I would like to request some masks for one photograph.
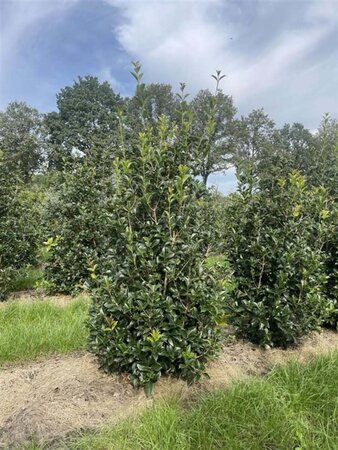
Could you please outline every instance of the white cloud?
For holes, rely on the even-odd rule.
[[[219,10],[224,3],[220,0],[202,1],[134,1],[108,0],[111,5],[119,8],[122,17],[122,21],[115,30],[119,43],[130,56],[141,60],[146,74],[148,78],[164,81],[171,81],[177,85],[181,81],[187,81],[192,89],[198,89],[201,85],[210,84],[210,74],[217,69],[226,69],[227,41],[231,35],[230,25],[227,30],[223,22],[218,17]]]
[[[25,45],[25,41],[27,34],[34,30],[38,26],[43,25],[43,32],[48,32],[48,19],[57,18],[76,4],[80,0],[66,0],[42,1],[20,0],[19,1],[5,2],[0,6],[2,17],[0,28],[0,46],[1,76],[10,73],[13,63],[15,63],[20,47]]]
[[[241,58],[234,58],[233,69],[228,85],[230,91],[239,102],[246,98],[252,93],[262,92],[275,85],[281,84],[285,79],[290,78],[295,67],[311,50],[318,42],[328,34],[328,29],[321,26],[312,28],[310,34],[308,29],[296,32],[290,32],[283,34],[271,49],[260,57],[255,61],[248,64],[246,60]]]
[[[298,81],[302,79],[299,88],[303,90],[307,83],[310,89],[314,82],[298,76],[300,72],[306,74],[313,65],[318,65],[318,61],[310,58],[311,52],[324,41],[337,26],[338,12],[337,3],[321,0],[314,2],[285,3],[285,8],[292,8],[285,22],[280,21],[273,7],[284,4],[279,1],[260,1],[250,4],[254,14],[251,23],[248,19],[247,2],[234,3],[227,0],[187,1],[105,0],[111,5],[117,8],[122,19],[114,31],[121,47],[129,54],[131,59],[141,60],[148,81],[172,82],[176,87],[180,81],[186,81],[192,93],[201,88],[214,86],[210,74],[220,68],[227,76],[223,85],[224,90],[234,96],[235,101],[239,106],[264,107],[264,95],[268,96],[270,90],[279,87],[281,95],[288,90],[288,85],[294,91],[294,76]],[[256,48],[254,54],[242,51],[238,43],[248,48],[250,31],[254,34],[258,32],[256,20],[264,20],[259,24],[268,29],[269,22],[275,22],[271,35],[267,32],[266,41]],[[322,77],[323,71],[317,67],[317,71]],[[259,98],[262,103],[254,104]]]
[[[103,81],[108,81],[114,91],[121,94],[123,96],[130,96],[133,94],[127,88],[126,90],[125,84],[119,81],[112,73],[112,69],[109,67],[105,67],[101,69],[101,70],[98,74],[98,78]]]
[[[177,89],[180,81],[188,82],[188,91],[194,93],[201,88],[214,88],[214,83],[210,76],[216,69],[221,69],[227,76],[222,83],[224,91],[233,95],[240,112],[245,113],[254,108],[265,107],[276,121],[301,121],[311,128],[316,127],[324,110],[335,114],[338,108],[337,85],[338,69],[336,59],[338,44],[338,15],[337,0],[168,0],[104,0],[116,9],[116,25],[113,31],[120,47],[117,52],[123,56],[123,61],[102,61],[100,77],[111,82],[114,89],[125,95],[128,88],[115,71],[120,70],[128,76],[126,61],[138,59],[142,62],[146,81],[170,82]],[[12,78],[21,60],[21,51],[31,42],[38,46],[48,32],[51,21],[58,21],[61,28],[63,21],[59,19],[77,3],[80,12],[81,4],[89,0],[0,0],[0,89],[5,89],[4,81]],[[103,6],[101,0],[96,0],[98,9]],[[112,47],[117,44],[112,38]]]

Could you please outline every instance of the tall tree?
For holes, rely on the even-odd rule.
[[[150,121],[154,123],[161,116],[165,116],[170,119],[174,118],[178,106],[178,102],[177,98],[173,92],[171,84],[153,83],[145,85],[144,94],[145,100],[144,105],[145,115]],[[136,102],[136,97],[132,99]]]
[[[93,148],[110,146],[116,139],[116,133],[118,126],[118,111],[123,105],[123,100],[119,94],[115,94],[107,81],[100,83],[96,76],[79,77],[73,85],[63,88],[57,95],[57,102],[58,112],[53,112],[46,115],[46,125],[49,132],[49,141],[51,145],[50,158],[49,162],[50,166],[59,168],[62,164],[62,158],[69,158],[75,155],[85,155]]]
[[[199,380],[209,358],[217,352],[224,313],[225,293],[221,284],[214,281],[215,271],[205,263],[210,241],[214,234],[208,215],[209,197],[204,187],[196,179],[186,163],[191,159],[189,140],[189,123],[182,117],[182,128],[171,125],[166,117],[161,117],[156,127],[146,126],[128,159],[124,155],[128,153],[122,149],[122,155],[114,160],[114,190],[109,209],[119,214],[109,214],[109,249],[98,263],[98,288],[93,296],[93,304],[90,310],[90,348],[98,357],[101,366],[107,371],[129,373],[134,386],[144,386],[147,393],[151,392],[154,384],[161,376],[170,374],[191,381]]]
[[[190,104],[190,108],[193,114],[192,131],[194,139],[197,144],[196,165],[197,174],[200,174],[205,185],[211,173],[225,169],[227,166],[227,162],[225,156],[228,150],[230,138],[231,124],[237,109],[234,107],[232,98],[219,90],[217,85],[216,93],[212,94],[209,90],[200,90]],[[214,126],[210,130],[210,124]]]
[[[3,152],[3,160],[8,170],[12,172],[18,169],[22,178],[26,181],[39,169],[43,161],[45,147],[42,116],[37,109],[33,108],[22,102],[12,102],[7,107],[5,111],[0,112],[0,147]]]
[[[316,133],[312,133],[300,123],[286,124],[280,131],[280,142],[282,151],[287,155],[285,171],[295,169],[299,170],[302,174],[306,176],[308,184],[317,186],[322,185],[326,187],[329,193],[337,195],[338,177],[338,122],[330,117],[328,114],[325,114],[319,128]]]
[[[126,128],[126,138],[130,143],[138,140],[138,134],[143,128],[145,124],[154,125],[161,115],[166,117],[171,121],[175,119],[178,107],[178,100],[172,90],[172,86],[168,84],[153,83],[151,84],[144,84],[140,82],[138,85],[134,96],[126,100],[126,116],[124,121]],[[142,74],[140,80],[141,82]]]
[[[253,110],[248,116],[243,116],[232,123],[231,144],[229,154],[229,159],[236,167],[247,160],[254,162],[257,164],[263,162],[265,156],[272,150],[276,137],[275,122],[268,117],[261,108],[257,110]]]
[[[260,178],[263,183],[271,184],[283,174],[288,158],[282,148],[280,133],[275,127],[275,123],[268,115],[264,113],[263,109],[253,110],[247,117],[243,116],[239,119],[233,121],[230,135],[231,139],[229,146],[229,151],[227,156],[229,163],[235,167],[238,175],[243,171],[250,171],[252,176]],[[289,173],[288,169],[285,173]]]
[[[338,121],[330,117],[330,114],[325,114],[315,137],[315,141],[317,150],[317,159],[316,170],[313,171],[312,179],[314,184],[323,184],[328,190],[330,194],[338,200]]]
[[[305,175],[309,176],[312,170],[316,156],[315,139],[311,132],[300,123],[295,123],[291,124],[285,124],[280,131],[281,145],[283,150],[288,157],[288,170],[296,169]]]

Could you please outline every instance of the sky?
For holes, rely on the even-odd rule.
[[[338,114],[338,0],[72,0],[0,0],[0,110],[13,100],[24,101],[43,112],[54,110],[56,106],[56,93],[64,86],[71,85],[78,76],[93,75],[110,82],[114,90],[124,95],[132,95],[134,85],[130,72],[132,60],[141,60],[145,82],[171,83],[176,91],[180,82],[186,82],[192,96],[201,88],[215,89],[211,74],[218,70],[227,75],[220,86],[226,94],[232,95],[238,111],[238,116],[248,114],[252,109],[263,108],[280,127],[285,123],[300,122],[313,131],[317,128],[324,112],[329,112],[335,118]],[[233,189],[235,175],[231,172],[225,177],[215,174],[211,180],[224,192]]]

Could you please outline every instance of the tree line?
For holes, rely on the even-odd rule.
[[[101,83],[96,76],[78,77],[72,86],[66,86],[56,95],[57,111],[44,114],[22,102],[12,102],[0,114],[0,146],[3,153],[3,160],[9,170],[20,174],[25,182],[29,182],[35,175],[62,171],[65,166],[77,160],[83,160],[91,151],[110,148],[112,154],[119,138],[119,116],[123,116],[125,131],[125,138],[131,142],[136,139],[139,132],[144,124],[154,124],[162,115],[173,121],[178,119],[181,93],[175,94],[171,85],[156,83],[148,84],[140,83],[133,97],[122,97],[112,89],[107,81]],[[312,133],[300,123],[286,124],[281,128],[277,128],[273,120],[261,109],[254,110],[246,116],[236,117],[237,110],[231,96],[224,94],[218,83],[215,93],[207,89],[201,90],[193,97],[184,94],[184,106],[194,118],[190,133],[191,149],[195,154],[194,163],[194,174],[200,176],[206,185],[211,173],[224,170],[232,166],[237,168],[245,161],[256,161],[260,171],[269,173],[273,159],[277,153],[285,159],[286,168],[295,167],[313,178],[324,180],[326,172],[332,170],[332,147],[335,137],[336,122],[326,114],[316,133]],[[206,137],[205,131],[211,119],[215,119],[212,132]]]

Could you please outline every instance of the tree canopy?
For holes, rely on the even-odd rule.
[[[3,162],[8,170],[12,172],[18,170],[25,182],[36,172],[40,169],[45,157],[45,139],[42,115],[36,109],[29,106],[23,102],[11,102],[3,112],[0,112],[0,147],[3,152]]]
[[[57,103],[58,111],[46,114],[46,124],[49,134],[50,153],[49,158],[49,166],[61,168],[63,158],[68,159],[78,156],[85,155],[94,148],[101,148],[110,146],[115,142],[118,124],[118,111],[124,104],[122,97],[114,92],[107,81],[100,83],[97,77],[88,76],[79,78],[73,85],[63,88],[57,95]]]

